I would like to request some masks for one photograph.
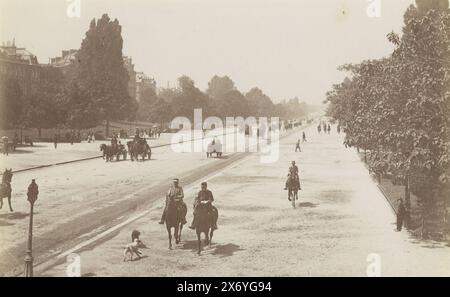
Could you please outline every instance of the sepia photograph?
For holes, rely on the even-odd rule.
[[[212,295],[220,293],[268,293],[281,287],[275,280],[293,277],[450,277],[450,9],[448,0],[0,0],[0,277],[150,277],[176,280],[167,287],[172,292]]]

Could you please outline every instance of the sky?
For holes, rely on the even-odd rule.
[[[357,63],[367,59],[374,59],[389,55],[394,47],[386,40],[386,34],[392,31],[401,33],[404,12],[414,0],[100,0],[0,0],[0,41],[15,40],[17,46],[25,47],[38,57],[39,63],[47,63],[50,57],[60,56],[63,49],[79,48],[92,19],[100,17],[107,12],[111,19],[117,18],[122,27],[122,34],[124,41],[123,54],[132,57],[136,70],[144,72],[155,79],[159,87],[175,86],[178,76],[186,75],[190,76],[201,90],[207,89],[208,81],[215,75],[231,77],[240,91],[245,92],[256,86],[260,88],[276,102],[295,97],[312,104],[320,104],[334,83],[339,83],[346,76],[336,68],[344,63]],[[67,11],[76,1],[80,2],[80,16],[69,17]],[[375,7],[380,4],[379,17],[369,17],[367,10]]]

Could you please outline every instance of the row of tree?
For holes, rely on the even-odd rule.
[[[420,199],[420,211],[425,218],[439,219],[445,222],[450,193],[450,147],[449,134],[450,112],[450,12],[447,0],[417,0],[415,5],[409,7],[404,16],[403,33],[401,37],[392,32],[386,37],[396,47],[390,56],[379,60],[365,61],[357,65],[345,65],[340,68],[349,72],[349,76],[340,84],[334,86],[327,96],[329,103],[328,114],[337,120],[345,128],[347,145],[354,146],[369,152],[368,164],[371,170],[379,176],[390,173],[405,184],[406,205],[410,205],[409,196],[410,190]]]
[[[313,111],[314,107],[310,106],[296,98],[276,104],[273,103],[270,97],[264,94],[262,90],[256,87],[244,94],[239,91],[232,80],[227,76],[220,77],[216,75],[211,79],[205,92],[196,87],[194,81],[187,76],[183,76],[178,79],[178,87],[161,89],[158,94],[151,88],[145,89],[142,94],[137,113],[137,118],[143,121],[164,122],[168,122],[176,116],[185,116],[192,119],[194,108],[202,108],[204,116],[216,116],[220,118],[224,118],[228,116],[236,117],[240,116],[244,117],[253,116],[257,117],[264,116],[268,117],[275,116],[283,118],[294,118],[305,117],[307,113]]]
[[[128,94],[129,76],[124,64],[122,52],[123,42],[119,21],[110,19],[106,13],[99,20],[93,19],[77,54],[77,60],[64,74],[59,68],[43,66],[39,82],[33,85],[31,92],[23,93],[19,83],[15,79],[2,80],[0,87],[2,128],[34,127],[39,129],[44,128],[65,127],[75,129],[85,129],[97,126],[100,122],[106,122],[108,135],[109,122],[113,120],[138,120],[162,123],[170,122],[175,116],[193,117],[193,108],[202,108],[205,116],[213,115],[221,117],[230,116],[277,116],[289,118],[304,117],[308,111],[307,106],[296,98],[279,104],[275,103],[257,87],[244,94],[238,91],[230,78],[214,76],[211,80],[205,93],[196,87],[193,80],[186,76],[179,77],[177,88],[161,89],[158,93],[152,88],[144,89],[139,103]]]

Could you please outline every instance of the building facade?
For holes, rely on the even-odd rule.
[[[59,57],[51,58],[50,61],[49,65],[52,67],[58,68],[64,76],[65,78],[69,80],[73,78],[76,74],[76,70],[78,59],[77,54],[78,50],[74,49],[69,49],[71,50],[62,50],[62,54],[61,57]]]
[[[136,100],[139,102],[141,99],[143,90],[147,89],[145,88],[149,88],[152,89],[156,94],[156,83],[154,79],[149,77],[142,72],[137,72],[136,75]]]
[[[16,80],[20,87],[23,94],[27,95],[31,93],[35,85],[39,82],[43,75],[44,71],[44,67],[38,63],[37,57],[24,48],[20,48],[16,46],[14,41],[4,43],[0,46],[0,80],[5,81],[9,79]]]

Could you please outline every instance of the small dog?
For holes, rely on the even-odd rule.
[[[130,260],[133,261],[133,254],[135,254],[138,258],[139,260],[142,256],[142,253],[138,250],[141,248],[146,248],[145,244],[139,239],[140,232],[135,230],[132,234],[132,242],[126,245],[123,253],[124,257],[123,260],[125,262],[127,258],[127,254],[130,254]]]

